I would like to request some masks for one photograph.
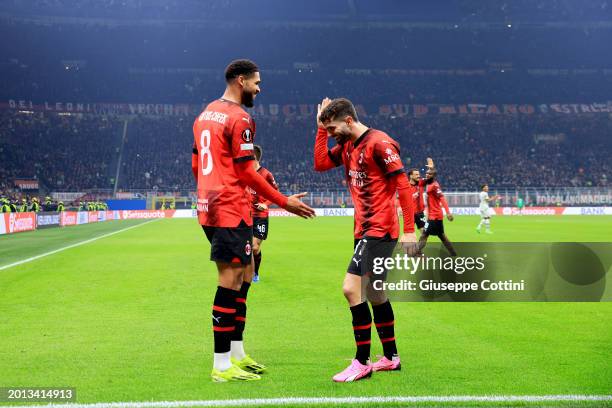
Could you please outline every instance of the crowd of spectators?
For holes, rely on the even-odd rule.
[[[121,139],[122,121],[118,118],[99,116],[83,116],[34,113],[21,113],[9,110],[0,111],[0,190],[6,190],[12,187],[14,179],[37,179],[46,189],[56,191],[78,191],[84,188],[111,188],[114,182],[116,158]]]
[[[434,158],[443,185],[450,190],[474,190],[487,181],[492,187],[509,188],[526,187],[609,186],[612,119],[608,114],[557,115],[549,114],[527,115],[490,115],[370,116],[361,120],[369,126],[383,130],[399,141],[405,167],[423,167],[426,157]],[[45,191],[78,191],[113,188],[119,164],[119,190],[141,189],[164,191],[187,191],[195,189],[190,166],[193,140],[191,117],[140,117],[124,118],[109,116],[79,115],[65,116],[49,113],[24,114],[5,110],[0,115],[0,191],[10,190],[14,179],[37,179]],[[263,165],[272,170],[282,191],[320,191],[345,189],[345,183],[342,169],[321,173],[314,172],[312,163],[315,128],[313,117],[265,117],[257,117],[256,142],[263,147]],[[122,139],[124,123],[127,119],[126,138]]]

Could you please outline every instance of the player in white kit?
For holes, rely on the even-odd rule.
[[[485,227],[485,233],[490,234],[492,233],[490,227],[490,211],[489,202],[494,201],[500,197],[498,196],[489,197],[488,193],[489,189],[488,185],[484,184],[481,188],[481,192],[479,194],[480,203],[479,208],[481,216],[481,220],[476,229],[477,232],[480,233],[483,224]]]

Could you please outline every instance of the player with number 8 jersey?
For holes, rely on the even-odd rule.
[[[196,120],[194,124],[195,150],[198,154],[200,172],[197,188],[198,195],[197,208],[199,221],[201,225],[220,227],[236,227],[242,222],[252,226],[250,197],[247,192],[234,164],[249,161],[254,159],[253,151],[254,147],[255,123],[247,112],[234,102],[222,99],[218,99],[209,104]]]
[[[302,193],[287,197],[279,192],[257,173],[253,164],[255,159],[254,152],[255,122],[241,106],[252,107],[255,97],[260,91],[260,75],[258,66],[250,60],[236,60],[229,64],[225,72],[227,86],[222,98],[211,102],[196,119],[193,127],[194,137],[192,160],[192,170],[197,183],[197,205],[198,219],[211,245],[211,260],[217,264],[218,284],[212,307],[212,319],[214,343],[214,359],[211,377],[216,382],[259,380],[266,367],[245,354],[243,343],[243,333],[246,325],[247,295],[253,275],[252,260],[253,238],[250,194],[246,187],[251,188],[264,198],[304,218],[314,217],[314,210],[299,200],[307,193]]]

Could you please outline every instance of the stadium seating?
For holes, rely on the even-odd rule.
[[[418,117],[370,116],[362,120],[370,126],[384,130],[397,139],[403,148],[401,154],[406,167],[422,167],[426,157],[431,156],[436,160],[442,184],[451,189],[476,190],[483,181],[499,187],[607,186],[610,172],[609,147],[610,118],[601,114],[579,115],[533,115],[527,116],[505,115],[437,115]],[[12,178],[38,178],[44,188],[59,191],[113,188],[121,149],[119,189],[193,190],[194,185],[190,164],[193,139],[191,117],[136,117],[129,119],[116,116],[77,115],[62,116],[52,113],[27,114],[6,110],[0,116],[0,126],[7,142],[0,149],[0,178],[3,184],[0,189],[9,189]],[[344,189],[343,175],[340,169],[326,173],[317,173],[313,171],[312,152],[315,128],[313,117],[280,118],[267,116],[257,118],[257,142],[264,147],[263,164],[274,173],[282,191],[314,191]],[[126,140],[121,150],[124,119],[128,121]]]

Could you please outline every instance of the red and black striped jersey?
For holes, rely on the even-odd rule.
[[[197,206],[199,223],[203,225],[221,227],[236,227],[243,221],[248,225],[252,225],[250,194],[246,190],[246,186],[233,163],[254,160],[254,149],[255,123],[249,114],[239,105],[230,101],[219,99],[209,104],[206,108],[196,119],[193,126],[194,140],[194,161],[197,153],[197,173],[194,162],[194,172],[197,176]]]
[[[399,236],[399,225],[395,202],[397,184],[392,178],[396,175],[404,172],[400,154],[399,144],[384,132],[373,129],[369,129],[353,143],[349,142],[342,145],[337,145],[328,151],[330,159],[338,166],[344,164],[346,180],[355,206],[354,236],[359,239],[365,236],[374,237],[382,237],[388,234],[395,239]]]

